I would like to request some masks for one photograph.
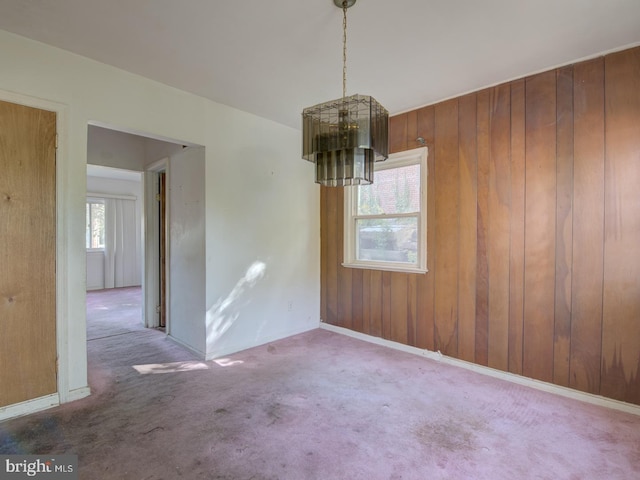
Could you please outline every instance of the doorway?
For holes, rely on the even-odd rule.
[[[165,193],[159,191],[158,174],[168,172],[166,159],[183,149],[183,145],[123,131],[94,123],[88,125],[87,152],[87,195],[106,202],[105,198],[113,198],[125,204],[128,198],[135,203],[135,225],[127,228],[136,230],[135,250],[122,244],[117,250],[129,252],[125,261],[116,266],[116,277],[119,268],[129,274],[135,264],[136,278],[120,278],[120,283],[113,281],[114,273],[108,267],[113,265],[113,253],[107,252],[105,246],[101,245],[93,253],[87,244],[87,290],[117,287],[141,286],[143,299],[140,325],[157,328],[168,323],[166,314],[161,318],[160,285],[157,277],[160,271],[164,271],[163,292],[167,289],[166,268],[160,266],[158,229],[167,227],[157,223],[159,213],[156,204],[156,197],[161,194],[166,197]],[[94,178],[90,183],[90,174],[106,177],[97,184]],[[148,175],[158,163],[157,158],[165,167]],[[106,270],[95,269],[103,262]],[[151,249],[150,238],[156,239]],[[163,307],[166,312],[166,294]],[[167,248],[163,248],[165,259]]]
[[[168,193],[169,157],[160,160],[148,166],[145,175],[146,206],[145,225],[145,231],[147,235],[145,239],[145,270],[144,274],[145,284],[144,301],[147,314],[145,318],[145,325],[150,328],[158,328],[170,335],[170,319],[168,313],[169,274],[168,273],[169,243],[167,231],[168,227]]]
[[[167,237],[166,233],[167,229],[166,212],[167,199],[166,190],[166,172],[162,171],[158,173],[158,195],[157,199],[159,208],[158,217],[158,223],[159,227],[157,233],[159,248],[158,262],[159,268],[159,286],[158,290],[159,300],[159,328],[166,331],[167,309],[167,274],[166,270],[167,250]]]
[[[143,325],[148,328],[160,328],[175,341],[203,356],[205,349],[205,338],[202,334],[205,324],[205,152],[202,146],[181,144],[127,133],[91,123],[89,127],[87,163],[111,167],[124,168],[142,173],[143,191],[141,201],[143,208],[143,217],[139,225],[142,231],[142,269]]]

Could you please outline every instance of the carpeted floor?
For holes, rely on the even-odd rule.
[[[44,412],[0,423],[0,453],[78,453],[81,480],[129,479],[434,479],[640,479],[640,417],[558,397],[319,329],[210,362],[202,362],[157,331],[141,328],[139,313],[139,289],[118,292],[93,292],[88,294],[90,380],[93,396]]]
[[[142,294],[141,287],[129,287],[125,288],[116,288],[87,292],[87,340],[90,342],[98,339],[145,330],[142,319]],[[90,350],[93,345],[89,344]]]

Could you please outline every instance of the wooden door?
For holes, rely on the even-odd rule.
[[[0,101],[0,407],[17,403],[55,393],[57,389],[56,304],[55,260],[56,256],[56,199],[55,160],[56,113]]]

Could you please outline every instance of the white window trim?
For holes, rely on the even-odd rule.
[[[376,171],[412,165],[420,163],[420,189],[421,207],[418,216],[418,235],[419,243],[417,265],[409,265],[405,263],[376,261],[369,260],[365,261],[356,259],[356,242],[355,215],[357,186],[344,187],[344,260],[343,267],[414,273],[428,273],[427,264],[427,188],[428,168],[427,164],[428,150],[427,146],[415,149],[391,154],[386,161],[375,163],[374,167]],[[412,214],[408,216],[416,216]]]

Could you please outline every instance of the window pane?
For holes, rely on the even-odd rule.
[[[357,251],[356,256],[357,260],[367,260],[408,263],[417,265],[417,252],[418,224],[417,217],[403,217],[399,218],[375,219],[362,219],[356,220],[357,243]]]
[[[403,167],[375,171],[373,184],[358,187],[358,206],[357,211],[358,215],[390,214],[419,212],[420,206],[420,165],[416,164]]]
[[[105,205],[100,203],[91,203],[91,244],[90,248],[104,248],[105,236],[104,226],[105,214]]]

